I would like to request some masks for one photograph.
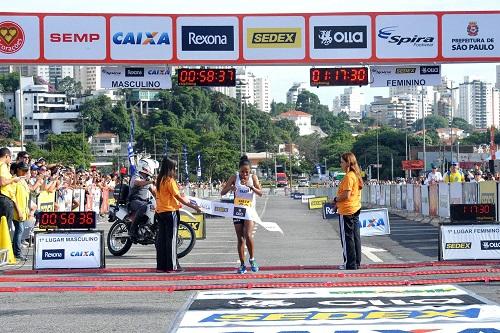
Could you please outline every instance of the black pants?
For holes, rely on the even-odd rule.
[[[0,217],[5,216],[7,221],[7,225],[9,229],[11,240],[12,242],[14,233],[13,217],[14,209],[14,205],[13,201],[9,198],[3,195],[0,195]]]
[[[157,213],[158,222],[159,226],[156,240],[157,262],[157,270],[175,270],[180,268],[177,258],[177,238],[179,215],[179,211],[173,211],[171,212],[167,212]]]
[[[360,209],[357,212],[351,215],[339,215],[340,230],[343,252],[344,264],[346,269],[356,269],[360,267],[362,254],[361,251],[361,244],[359,222]]]

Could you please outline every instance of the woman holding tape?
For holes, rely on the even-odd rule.
[[[221,192],[221,195],[224,195],[230,191],[234,191],[234,202],[236,206],[245,206],[255,208],[255,195],[262,196],[262,190],[257,176],[251,173],[251,164],[247,156],[243,155],[240,159],[239,168],[239,172],[229,178]],[[233,221],[237,237],[237,246],[240,262],[240,266],[236,272],[242,274],[246,273],[245,258],[245,242],[248,249],[249,255],[249,263],[253,272],[257,272],[259,269],[254,257],[254,242],[253,237],[254,221],[236,218],[233,218]]]
[[[362,253],[361,252],[361,246],[359,222],[359,218],[361,207],[361,192],[363,185],[363,181],[361,176],[361,172],[354,154],[350,152],[342,154],[340,163],[341,167],[346,174],[339,185],[337,195],[333,200],[337,208],[339,215],[341,241],[343,250],[344,268],[350,270],[354,270],[360,267]]]

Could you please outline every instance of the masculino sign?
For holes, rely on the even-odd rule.
[[[487,224],[479,225],[440,225],[440,258],[444,260],[477,259],[500,259],[500,224]]]
[[[378,209],[362,210],[359,216],[360,236],[368,236],[385,235],[390,234],[390,228],[389,217],[387,208],[381,208],[383,209]]]
[[[441,84],[441,69],[440,65],[400,65],[396,66],[370,66],[371,87],[388,87],[411,86],[432,86]]]
[[[104,239],[102,231],[91,231],[73,232],[49,232],[51,233],[37,232],[35,235],[35,243],[33,267],[35,269],[72,268],[100,268],[104,267]]]
[[[170,67],[101,67],[101,87],[114,89],[125,88],[152,89],[169,89],[172,87],[171,78],[171,71]]]

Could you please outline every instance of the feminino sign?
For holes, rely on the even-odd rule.
[[[171,71],[170,67],[101,67],[101,87],[114,89],[125,88],[152,89],[169,89],[172,87],[171,76]]]
[[[492,223],[491,224],[471,225],[440,225],[440,258],[446,260],[477,259],[500,259],[500,225]]]
[[[401,65],[397,66],[370,66],[371,82],[370,87],[388,87],[411,86],[432,86],[441,84],[441,69],[440,65]]]

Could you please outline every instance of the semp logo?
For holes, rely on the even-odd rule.
[[[47,250],[42,250],[42,260],[61,260],[65,259],[65,250],[63,249],[49,249]]]
[[[301,47],[301,28],[247,28],[247,48],[297,48]]]
[[[125,77],[144,77],[144,68],[125,68]]]
[[[112,39],[114,44],[121,45],[128,45],[126,44],[135,45],[170,45],[170,38],[168,32],[118,32],[114,34]]]
[[[440,66],[420,66],[420,73],[421,75],[434,74],[440,74]]]
[[[234,26],[181,26],[182,46],[182,51],[234,51]]]
[[[21,26],[14,22],[10,21],[4,21],[0,23],[0,53],[11,54],[18,52],[23,46],[25,41],[25,34]]]
[[[463,242],[461,243],[446,243],[445,245],[445,249],[471,249],[472,242]]]
[[[500,240],[487,240],[485,241],[481,241],[481,250],[500,250]]]
[[[100,34],[98,33],[50,33],[49,38],[50,42],[57,43],[90,43],[95,42],[100,40]]]
[[[314,49],[344,49],[367,48],[367,26],[314,26]]]
[[[246,213],[246,208],[238,207],[234,207],[233,215],[239,217],[245,217]]]
[[[420,36],[416,34],[412,36],[403,36],[402,34],[398,34],[398,26],[390,26],[379,29],[378,34],[378,38],[384,39],[388,41],[388,43],[395,44],[399,46],[401,45],[405,46],[406,45],[412,45],[415,47],[430,47],[434,46],[435,37],[429,36]]]

